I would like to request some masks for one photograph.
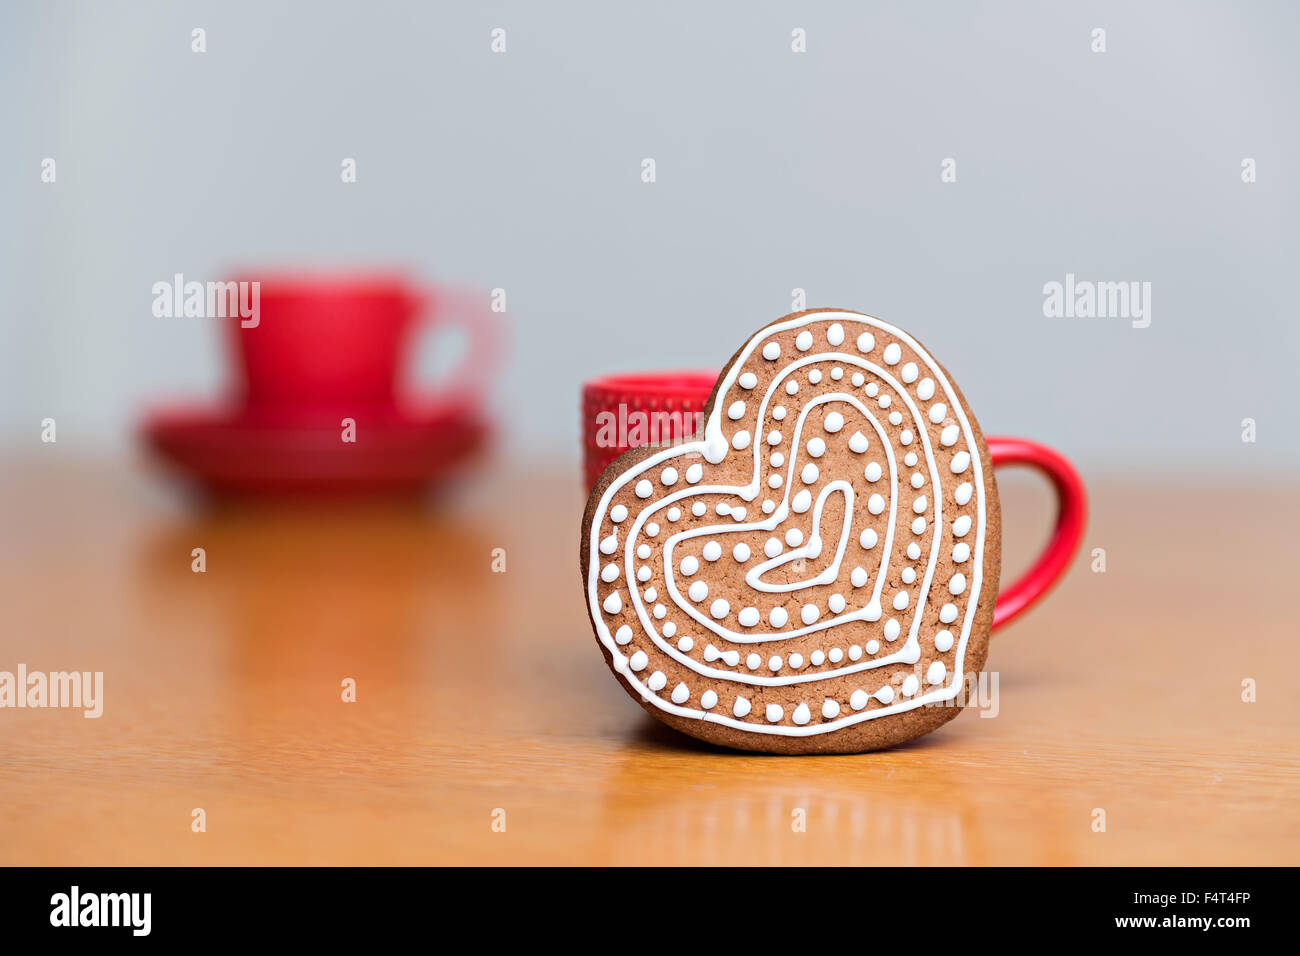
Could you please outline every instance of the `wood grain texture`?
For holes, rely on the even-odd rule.
[[[1300,651],[1292,612],[1300,519],[1293,488],[1258,485],[1230,500],[1221,488],[1141,479],[1093,482],[1093,519],[1071,576],[1049,600],[993,638],[988,666],[999,675],[996,717],[971,708],[931,735],[894,750],[851,757],[763,757],[716,750],[659,726],[617,687],[594,648],[571,555],[575,526],[584,504],[575,466],[520,472],[501,464],[426,506],[408,503],[193,509],[135,467],[70,461],[56,452],[40,465],[7,461],[1,490],[0,670],[103,670],[105,706],[97,721],[68,710],[0,710],[0,864],[471,863],[1300,864]],[[1026,476],[999,471],[1004,514],[1004,580],[1010,580],[1046,534],[1048,493]],[[1107,573],[1090,572],[1090,549],[1106,549]],[[190,571],[193,547],[207,549],[207,573]],[[491,572],[491,550],[506,548],[507,573]],[[358,702],[340,701],[343,678],[356,678]],[[1258,681],[1258,702],[1242,702],[1242,679]],[[193,808],[206,810],[207,832],[190,832]],[[1106,810],[1107,832],[1092,832],[1093,809]],[[505,809],[506,833],[491,831],[494,809]]]

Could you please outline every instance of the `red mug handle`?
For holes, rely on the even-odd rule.
[[[423,326],[460,326],[465,330],[467,339],[466,352],[459,365],[448,374],[431,395],[424,393],[421,397],[455,401],[478,401],[482,396],[489,377],[501,360],[502,325],[497,314],[485,303],[481,292],[444,286],[415,292],[413,306]]]
[[[1054,530],[1045,548],[1032,565],[1013,583],[1000,589],[995,606],[992,627],[997,629],[1025,611],[1045,595],[1066,570],[1079,545],[1086,522],[1087,505],[1085,488],[1077,472],[1065,458],[1051,448],[1025,439],[988,436],[986,440],[994,467],[1013,465],[1025,465],[1039,470],[1052,482],[1057,498],[1058,509]]]

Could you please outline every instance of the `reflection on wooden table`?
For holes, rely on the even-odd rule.
[[[890,752],[854,757],[771,758],[715,750],[662,728],[625,697],[604,667],[586,620],[576,560],[581,496],[574,466],[470,480],[436,502],[196,509],[128,465],[8,460],[3,471],[0,669],[104,671],[104,716],[91,720],[72,710],[0,710],[0,859],[5,864],[220,863],[835,863],[852,864],[1299,863],[1299,653],[1289,607],[1299,516],[1292,488],[1259,486],[1237,505],[1216,489],[1145,481],[1094,483],[1093,521],[1072,574],[1045,603],[994,638],[989,664],[999,675],[995,717],[970,711],[930,736]],[[1033,553],[1049,521],[1047,491],[1013,474],[1002,477],[1008,577]],[[1092,548],[1106,549],[1106,573],[1091,572]],[[1242,702],[1244,679],[1258,682],[1258,702]],[[204,548],[207,571],[192,572],[192,549]],[[493,573],[493,549],[505,548],[506,572]],[[344,679],[356,681],[356,703],[342,701]],[[206,831],[192,832],[194,809],[203,808]]]

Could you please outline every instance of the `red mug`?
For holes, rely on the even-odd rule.
[[[693,436],[703,423],[702,415],[717,379],[717,372],[664,372],[605,376],[583,386],[582,416],[586,488],[591,489],[607,466],[630,448],[654,442],[671,443]],[[1057,514],[1053,533],[1041,554],[1017,580],[999,590],[992,625],[995,629],[1009,622],[1042,598],[1065,572],[1080,542],[1086,521],[1086,494],[1082,481],[1073,466],[1055,450],[1029,440],[1009,437],[985,436],[994,467],[1009,465],[1029,466],[1042,472],[1052,483],[1057,499]]]
[[[245,407],[252,412],[314,411],[325,408],[392,408],[398,400],[402,361],[409,355],[412,335],[418,325],[432,326],[461,325],[466,329],[469,344],[461,364],[438,389],[436,394],[453,400],[477,395],[496,350],[496,326],[490,309],[471,305],[467,296],[444,288],[416,288],[400,275],[379,273],[355,275],[271,275],[258,281],[258,313],[253,320],[238,318],[230,323],[234,355],[243,372]]]

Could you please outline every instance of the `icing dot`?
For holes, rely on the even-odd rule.
[[[825,661],[825,654],[820,650],[814,650],[810,656],[810,663],[814,666],[821,666]]]
[[[901,380],[905,383],[909,384],[915,381],[919,374],[918,368],[914,362],[908,362],[903,367],[900,374]]]
[[[804,725],[810,722],[811,717],[810,710],[806,703],[801,703],[795,708],[791,718],[796,725]]]
[[[958,426],[954,424],[945,427],[940,434],[940,443],[945,447],[950,447],[958,441],[960,436],[960,430]]]
[[[614,553],[617,549],[617,539],[616,535],[612,533],[602,540],[599,546],[601,553],[608,555]]]
[[[958,505],[966,505],[970,501],[973,491],[973,486],[968,482],[963,482],[955,489],[954,498]]]
[[[687,468],[686,473],[686,481],[691,484],[697,483],[701,480],[703,472],[702,464],[694,463]]]
[[[666,676],[660,671],[655,671],[647,681],[647,685],[649,689],[656,692],[663,689],[667,682]]]
[[[830,433],[838,433],[844,426],[844,417],[838,412],[833,411],[826,415],[823,424],[824,429]]]
[[[893,701],[895,695],[892,687],[885,685],[874,696],[884,704],[888,704]]]
[[[622,600],[619,591],[613,591],[607,596],[602,605],[605,612],[612,615],[620,612],[622,608]]]
[[[927,401],[933,397],[935,390],[935,384],[933,380],[927,377],[920,382],[917,387],[917,395],[922,401]]]
[[[805,625],[810,625],[816,622],[820,616],[820,611],[815,604],[805,604],[801,609],[801,619]]]
[[[954,563],[963,563],[970,559],[970,546],[964,542],[959,542],[954,546],[952,554]]]
[[[940,621],[945,624],[951,624],[957,619],[958,611],[955,605],[951,603],[947,603],[942,606],[939,616]]]
[[[971,525],[971,519],[969,515],[963,515],[955,519],[952,526],[955,537],[963,537],[970,531]]]
[[[708,585],[703,581],[695,581],[690,586],[688,590],[688,595],[691,600],[698,603],[708,597]]]
[[[765,716],[768,721],[774,723],[778,722],[782,719],[784,711],[782,707],[774,703],[770,703],[766,705]]]
[[[619,570],[616,564],[610,563],[603,568],[600,575],[602,580],[606,583],[612,583],[619,575]]]
[[[751,438],[750,433],[746,430],[740,430],[733,436],[732,443],[733,447],[738,450],[742,450],[750,444]]]
[[[773,608],[769,613],[769,622],[773,627],[780,628],[785,626],[788,622],[788,613],[784,608],[779,606]]]
[[[824,700],[821,711],[824,719],[833,719],[839,715],[840,711],[840,705],[835,701],[829,698]]]
[[[804,330],[797,335],[795,341],[796,348],[801,351],[807,351],[812,347],[813,341],[812,333],[808,330]]]
[[[637,576],[638,581],[643,582],[641,583],[647,582],[651,579],[652,573],[651,569],[647,566],[643,566],[638,569]]]
[[[801,514],[806,512],[811,508],[812,500],[810,490],[804,489],[797,493],[791,503],[791,511]]]
[[[860,536],[860,545],[865,549],[872,549],[878,542],[878,534],[874,529],[868,528],[863,530]]]
[[[733,713],[737,718],[742,718],[748,715],[751,709],[751,704],[749,700],[743,697],[737,697],[734,702],[733,707]]]
[[[788,663],[791,668],[797,670],[802,668],[804,664],[804,660],[801,654],[797,653],[792,653],[788,659]]]
[[[914,675],[908,675],[903,682],[901,690],[903,696],[908,697],[914,696],[919,688],[919,679]]]
[[[927,524],[925,518],[919,517],[912,522],[911,529],[914,534],[919,535],[925,532]]]
[[[729,406],[727,414],[731,420],[737,420],[743,417],[745,413],[746,407],[744,402],[739,400],[734,402]]]
[[[760,667],[762,663],[760,655],[756,653],[750,653],[746,659],[746,665],[750,670],[754,670]]]
[[[846,606],[846,600],[840,593],[832,593],[828,599],[828,607],[831,612],[835,614],[842,613]]]
[[[874,350],[874,338],[870,333],[864,332],[857,338],[857,348],[864,353]]]
[[[882,477],[883,471],[879,463],[875,462],[871,462],[865,468],[864,473],[866,480],[873,483],[877,481]]]
[[[867,642],[864,648],[867,654],[874,655],[880,650],[880,643],[874,639]]]
[[[910,568],[904,568],[900,574],[900,578],[904,584],[914,584],[916,577],[916,573],[914,569],[909,567]]]
[[[632,640],[633,634],[632,628],[627,625],[623,625],[615,633],[614,638],[617,644],[622,645],[626,645]]]
[[[925,482],[925,478],[923,474],[919,472],[912,473],[910,480],[911,486],[915,489],[921,488]]]
[[[908,545],[906,552],[907,556],[912,560],[917,560],[921,555],[921,550],[918,544],[913,542]]]
[[[904,463],[909,467],[915,467],[918,461],[917,455],[913,452],[908,452],[904,457]]]
[[[838,323],[834,323],[827,329],[827,340],[831,346],[838,346],[843,343],[845,336],[843,326]]]
[[[748,627],[752,627],[757,625],[761,619],[761,615],[757,608],[753,607],[746,607],[738,613],[738,621],[741,626]]]
[[[897,610],[903,610],[908,606],[909,598],[908,592],[904,590],[900,590],[895,596],[893,600],[893,607]]]
[[[913,502],[912,509],[916,514],[924,513],[928,505],[927,497],[923,495],[917,497]]]
[[[774,419],[781,422],[786,417],[787,411],[784,406],[779,405],[774,407],[771,414]]]
[[[774,341],[767,342],[762,351],[763,357],[771,362],[780,357],[780,347],[778,343]]]
[[[811,384],[816,384],[820,383],[822,376],[821,370],[813,369],[808,374],[808,379]]]
[[[885,363],[892,366],[897,364],[901,359],[901,347],[896,343],[891,343],[883,350],[883,359]]]
[[[873,515],[878,515],[884,510],[885,504],[884,498],[879,494],[872,494],[868,501],[868,510]]]
[[[738,384],[743,388],[749,390],[754,388],[757,383],[757,378],[755,374],[751,372],[743,372],[738,379]]]
[[[700,696],[700,705],[702,709],[709,710],[716,706],[718,699],[716,692],[712,690],[707,690]]]
[[[853,587],[858,588],[865,586],[868,579],[868,574],[865,569],[859,566],[853,569],[850,580]]]
[[[850,660],[855,661],[860,660],[863,654],[862,648],[858,645],[854,644],[849,647],[848,654]]]
[[[811,484],[817,481],[819,474],[819,468],[812,462],[805,464],[801,472],[801,480],[806,484]]]
[[[628,512],[626,507],[621,504],[616,504],[610,511],[610,518],[613,523],[620,523],[626,519]]]
[[[857,689],[851,695],[849,700],[850,706],[856,711],[862,711],[867,705],[869,700],[869,696],[863,689]]]
[[[689,698],[689,690],[684,683],[679,683],[672,692],[671,697],[672,701],[677,704],[684,704]]]
[[[785,390],[789,395],[793,395],[797,393],[799,386],[798,382],[793,379],[786,382]]]
[[[865,381],[864,375],[860,372],[854,372],[851,377],[851,382],[854,387],[862,387]],[[868,394],[873,394],[875,393],[870,391],[871,385],[868,388]]]
[[[816,437],[809,440],[806,444],[806,449],[809,455],[816,458],[820,458],[825,454],[826,448],[825,440]]]
[[[766,514],[770,514],[774,512],[776,506],[775,502],[769,499],[765,499],[762,505],[762,511]]]
[[[837,647],[831,649],[827,654],[828,660],[835,665],[842,661],[844,656],[843,651]]]
[[[729,604],[725,599],[719,598],[714,601],[710,608],[710,613],[713,618],[720,619],[726,617],[730,610]]]
[[[782,439],[781,433],[777,430],[772,430],[767,437],[767,443],[774,446],[779,445]]]
[[[955,474],[960,474],[966,471],[970,464],[970,457],[969,453],[965,451],[961,451],[954,456],[950,466],[951,471]]]
[[[698,571],[699,567],[698,559],[693,556],[686,556],[680,563],[679,567],[682,574],[688,576],[694,575]]]
[[[877,401],[880,408],[884,409],[890,407],[892,400],[888,394],[880,396]]]
[[[701,501],[697,501],[691,506],[692,514],[697,517],[702,517],[705,513],[707,509],[706,505]]]
[[[869,397],[875,397],[879,391],[878,385],[874,382],[868,384],[864,390],[866,395]],[[855,384],[861,384],[860,382]]]
[[[648,544],[642,543],[637,547],[636,554],[642,560],[648,560],[653,550]]]
[[[722,547],[717,541],[711,540],[702,547],[702,555],[704,559],[711,562],[716,561],[721,557],[722,551]]]
[[[742,563],[749,560],[751,556],[751,550],[748,544],[740,541],[733,549],[733,558],[738,562]]]
[[[629,665],[632,670],[638,672],[644,669],[648,664],[648,658],[644,651],[637,650],[629,660]]]
[[[636,485],[634,490],[636,495],[641,498],[648,498],[653,492],[653,487],[650,481],[646,479],[641,479]]]
[[[667,510],[667,517],[669,521],[676,522],[681,518],[681,511],[678,507],[674,506]]]
[[[958,572],[951,577],[949,581],[949,591],[954,595],[960,595],[965,591],[966,585],[966,580],[964,574]]]
[[[660,528],[658,524],[650,521],[645,527],[646,534],[650,537],[655,537],[659,534]]]
[[[780,487],[783,482],[783,477],[778,473],[769,474],[768,483],[769,487],[775,489]]]
[[[662,483],[668,487],[676,483],[678,479],[678,473],[675,468],[667,467],[662,472],[660,478]]]
[[[928,683],[932,685],[938,685],[943,683],[946,675],[946,669],[945,664],[941,661],[936,660],[929,665],[926,677]]]
[[[852,452],[859,454],[863,453],[869,448],[869,442],[866,436],[859,430],[849,439],[849,447]]]
[[[768,662],[768,668],[773,672],[778,672],[782,667],[784,662],[779,655],[773,655]]]
[[[786,532],[785,539],[787,544],[792,547],[796,547],[802,544],[803,540],[803,536],[802,531],[797,528],[791,528]]]
[[[771,454],[769,461],[772,467],[779,468],[783,466],[784,462],[784,456],[781,452],[777,451]]]
[[[764,552],[767,557],[772,558],[781,554],[783,550],[783,546],[780,540],[775,537],[771,537],[764,543]]]
[[[929,410],[929,417],[931,422],[937,424],[943,422],[947,415],[947,408],[945,404],[941,403],[935,403]]]
[[[952,648],[954,641],[952,633],[946,630],[942,630],[937,633],[934,638],[934,644],[937,651],[942,652],[946,652]]]
[[[900,636],[901,630],[901,626],[897,619],[891,617],[886,622],[884,626],[883,631],[886,640],[893,642]]]
[[[715,510],[718,515],[723,516],[730,514],[731,510],[731,506],[725,501],[719,501],[716,506]]]

